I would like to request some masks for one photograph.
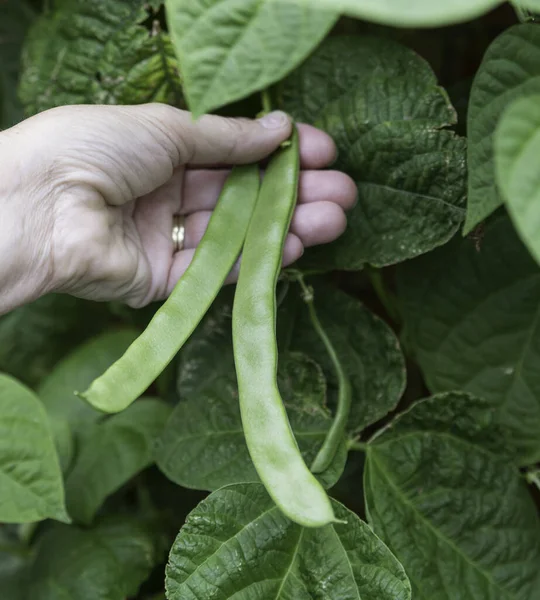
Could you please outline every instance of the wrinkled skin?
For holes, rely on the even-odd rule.
[[[61,292],[94,300],[120,300],[136,308],[167,296],[186,269],[205,230],[230,165],[260,161],[273,152],[290,134],[291,123],[284,113],[273,113],[261,121],[206,116],[194,122],[189,113],[159,103],[139,106],[69,106],[46,111],[0,134],[0,205],[3,214],[0,223],[0,314],[49,292]],[[284,266],[300,258],[305,247],[330,242],[344,231],[346,224],[345,211],[354,205],[357,191],[352,180],[343,173],[323,169],[335,159],[336,147],[326,134],[308,125],[299,125],[302,169],[299,200],[284,251]],[[186,232],[184,249],[174,255],[171,232],[174,213],[184,213]],[[234,281],[239,266],[235,267],[228,280]]]

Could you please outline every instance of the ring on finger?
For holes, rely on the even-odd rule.
[[[180,251],[184,248],[185,234],[185,219],[183,215],[175,214],[173,217],[172,240],[173,240],[174,254]]]

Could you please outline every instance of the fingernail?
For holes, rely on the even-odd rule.
[[[270,129],[276,129],[285,127],[290,122],[290,118],[285,112],[281,111],[274,111],[267,114],[259,119],[259,123],[264,127]]]

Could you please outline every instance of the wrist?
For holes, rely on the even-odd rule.
[[[0,133],[0,315],[35,299],[49,291],[48,276],[50,270],[47,266],[50,253],[45,242],[47,236],[40,231],[43,219],[43,201],[38,198],[40,192],[39,181],[23,162],[25,156],[31,160],[24,152],[23,141],[16,130],[16,127]]]

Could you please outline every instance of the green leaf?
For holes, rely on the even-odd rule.
[[[506,202],[507,208],[522,239],[537,262],[540,262],[540,174],[538,158],[540,154],[540,95],[517,99],[513,102],[503,114],[495,135],[495,160],[497,181]]]
[[[482,409],[478,400],[470,399],[470,414],[466,397],[461,394],[444,394],[419,403],[368,446],[364,485],[368,513],[374,529],[402,562],[411,580],[414,598],[421,600],[529,600],[535,596],[540,582],[538,567],[540,559],[540,525],[534,504],[517,469],[483,447],[487,437],[494,444],[494,436],[489,432],[490,422],[489,408]],[[443,419],[437,412],[444,411]]]
[[[86,103],[113,104],[138,104],[154,101],[183,105],[181,85],[172,46],[168,37],[156,25],[151,33],[141,24],[149,17],[149,3],[144,0],[95,0],[89,3],[84,0],[69,0],[40,18],[30,32],[23,56],[23,69],[20,88],[20,96],[29,115],[55,106]],[[154,9],[161,3],[152,2]]]
[[[393,264],[421,254],[447,242],[458,229],[465,215],[466,174],[465,169],[465,140],[443,128],[456,123],[456,114],[445,91],[439,86],[429,64],[412,51],[389,39],[370,37],[344,37],[331,37],[294,73],[278,89],[281,106],[299,120],[308,122],[328,132],[336,142],[339,152],[336,168],[346,172],[357,182],[359,200],[349,217],[348,229],[337,242],[307,251],[303,265],[314,270],[358,270],[368,263],[378,266]]]
[[[497,411],[497,422],[508,430],[521,464],[535,463],[540,459],[540,382],[538,367],[540,356],[540,270],[516,235],[508,218],[498,218],[487,224],[479,252],[471,239],[455,239],[442,249],[400,266],[398,273],[398,291],[402,307],[407,344],[421,367],[431,392],[462,389],[486,398]]]
[[[0,522],[21,523],[38,521],[48,518],[69,522],[64,503],[64,492],[61,472],[47,416],[39,400],[33,392],[11,377],[0,374]]]
[[[54,526],[40,539],[34,559],[28,569],[26,579],[29,585],[28,599],[37,600],[122,600],[136,595],[139,587],[148,577],[152,569],[161,559],[156,542],[156,535],[148,525],[139,519],[117,518],[103,521],[91,529],[82,529],[72,526]]]
[[[75,454],[75,441],[69,422],[61,417],[56,416],[53,418],[49,418],[49,423],[53,434],[56,450],[59,460],[62,472],[63,474],[67,473],[72,463],[73,458]]]
[[[86,524],[90,523],[106,498],[116,491],[138,473],[153,463],[154,443],[161,433],[170,414],[170,407],[158,399],[142,399],[123,412],[91,427],[80,441],[76,461],[67,478],[66,485],[66,500],[69,513],[74,520]]]
[[[332,501],[336,517],[348,523],[313,529],[302,528],[285,518],[260,484],[245,484],[223,488],[207,498],[191,513],[172,547],[166,572],[166,587],[169,600],[227,599],[244,600],[255,598],[262,600],[308,600],[314,598],[333,600],[368,598],[380,600],[411,600],[410,585],[402,567],[366,524],[340,504]]]
[[[180,62],[188,105],[196,116],[245,97],[281,79],[309,55],[335,23],[338,13],[332,6],[314,6],[312,0],[166,0],[167,17],[172,39]]]
[[[497,421],[496,409],[487,400],[463,391],[453,391],[437,394],[428,398],[418,401],[410,408],[406,412],[402,413],[374,436],[371,441],[375,443],[382,437],[385,441],[391,437],[428,432],[440,435],[450,434],[470,443],[480,446],[484,449],[505,458],[510,454],[507,446],[510,442],[507,433]]]
[[[229,328],[221,346],[214,345],[214,350],[221,353],[221,363],[214,362],[212,357],[207,357],[206,372],[221,371],[226,363],[230,369],[186,396],[186,400],[177,405],[159,442],[157,453],[157,465],[169,479],[185,487],[206,490],[215,490],[225,485],[234,483],[259,481],[246,446],[238,403],[238,390],[233,362]],[[333,419],[325,407],[326,383],[319,366],[304,355],[280,355],[279,385],[292,427],[300,449],[307,463],[311,463],[323,442]],[[322,473],[320,479],[326,487],[330,487],[338,481],[344,469],[347,455],[344,439],[340,449],[329,469]],[[183,369],[194,361],[203,361],[205,356],[198,353],[204,346],[196,334],[193,345],[186,348]]]
[[[31,386],[36,385],[65,354],[68,350],[102,329],[111,318],[106,305],[84,301],[69,296],[51,295],[42,298],[33,303],[26,305],[0,317],[0,370],[10,374]]]
[[[10,127],[22,119],[22,109],[17,97],[17,87],[19,76],[21,50],[26,33],[35,16],[33,11],[25,0],[4,0],[0,5],[0,130]]]
[[[316,285],[314,289],[314,304],[320,320],[350,378],[352,387],[352,406],[349,424],[349,431],[358,432],[382,418],[396,407],[405,389],[406,375],[404,360],[399,343],[391,329],[357,300],[346,294],[328,286]],[[323,344],[311,324],[306,306],[298,297],[296,290],[292,290],[278,318],[278,323],[284,320],[286,327],[280,336],[282,349],[304,353],[321,365],[329,385],[330,397],[335,398],[337,390],[335,370]]]
[[[339,7],[340,11],[354,17],[373,22],[400,27],[432,27],[452,24],[476,18],[503,3],[504,0],[452,0],[444,2],[433,2],[427,0],[313,0],[322,7],[328,6]]]
[[[486,53],[472,86],[468,115],[468,151],[469,185],[467,215],[463,233],[468,233],[501,205],[502,201],[496,185],[493,141],[495,130],[504,110],[517,98],[531,94],[540,93],[540,31],[535,24],[521,24],[508,29],[494,41]]]
[[[62,418],[67,420],[74,431],[83,430],[90,423],[102,418],[103,414],[93,408],[83,400],[75,396],[75,392],[86,389],[91,382],[100,375],[114,362],[119,359],[140,333],[137,329],[127,328],[102,334],[87,341],[62,360],[42,382],[37,391],[48,412],[52,419]]]

